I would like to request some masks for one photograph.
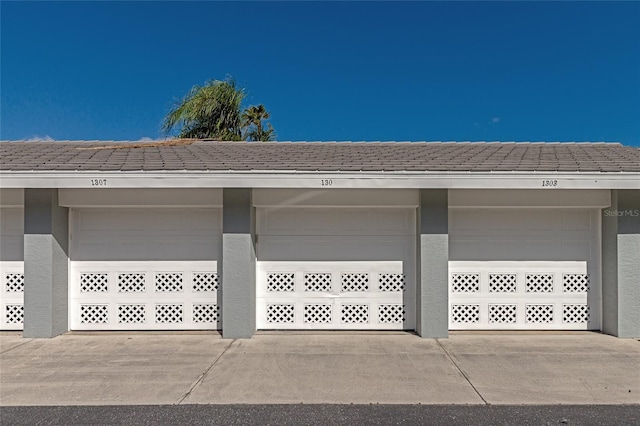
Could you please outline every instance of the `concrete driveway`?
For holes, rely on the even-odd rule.
[[[0,336],[0,405],[222,404],[322,403],[441,404],[640,404],[640,341],[619,339],[596,333],[536,334],[454,334],[448,339],[422,339],[410,333],[261,333],[248,340],[225,340],[215,333],[71,333],[51,339],[23,339],[19,333],[3,332]]]

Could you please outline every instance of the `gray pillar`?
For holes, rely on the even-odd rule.
[[[603,211],[602,224],[602,260],[603,278],[602,282],[603,316],[603,332],[620,337],[631,338],[640,338],[640,190],[613,190],[612,195],[612,206]]]
[[[225,188],[223,192],[223,222],[222,285],[222,333],[224,338],[249,338],[254,334],[256,325],[256,261],[255,238],[255,210],[252,205],[252,189]]]
[[[25,279],[24,302],[24,337],[53,337],[68,331],[68,208],[58,206],[58,189],[24,189],[24,271]]]
[[[417,299],[417,333],[421,336],[427,338],[443,338],[448,337],[448,271],[449,249],[448,224],[448,190],[420,190],[419,224],[419,261]]]

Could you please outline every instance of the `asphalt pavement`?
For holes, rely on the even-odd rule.
[[[407,405],[327,405],[323,404],[299,405],[220,405],[132,406],[0,407],[0,419],[3,425],[216,425],[323,425],[451,425],[496,426],[503,425],[568,426],[572,425],[633,426],[640,424],[640,411],[637,406],[624,405],[588,406],[531,406]]]

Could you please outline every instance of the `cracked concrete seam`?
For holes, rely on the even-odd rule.
[[[12,350],[22,346],[33,341],[35,339],[31,338],[24,342],[10,348],[0,352],[0,355],[4,354]]]
[[[468,376],[455,361],[450,353],[446,349],[442,344],[439,339],[435,339],[438,344],[447,356],[451,362],[460,373],[465,379],[485,405],[491,405],[481,394],[472,382]]]
[[[209,373],[215,366],[222,357],[227,351],[238,339],[233,339],[224,349],[216,359],[212,363],[196,380],[190,387],[186,393],[180,398],[176,405],[180,405],[185,399],[189,397],[194,390],[201,384]]]

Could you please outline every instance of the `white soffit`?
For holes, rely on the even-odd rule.
[[[297,207],[314,207],[318,206],[327,207],[335,206],[346,207],[367,207],[371,206],[380,207],[418,207],[419,190],[409,189],[294,189],[276,189],[258,188],[253,191],[253,205],[257,207],[278,207],[282,206]]]
[[[611,191],[594,189],[569,190],[557,189],[553,190],[537,189],[524,190],[504,189],[451,189],[448,198],[450,208],[477,208],[481,207],[502,208],[525,207],[556,207],[579,208],[604,208],[611,206]]]
[[[164,171],[142,172],[38,172],[1,172],[0,179],[3,188],[91,188],[95,189],[112,188],[295,188],[318,189],[359,188],[366,189],[380,188],[417,189],[423,188],[444,189],[485,189],[489,188],[512,189],[544,189],[549,191],[561,189],[640,189],[640,173],[602,173],[514,172],[494,172],[480,173],[458,172],[337,172],[255,171],[251,172],[187,171],[168,172]]]
[[[24,189],[8,188],[0,188],[0,207],[24,207]]]
[[[106,206],[115,207],[121,206],[126,207],[222,207],[222,190],[214,188],[146,188],[130,189],[88,188],[78,189],[59,189],[59,205],[67,207],[102,207]]]

